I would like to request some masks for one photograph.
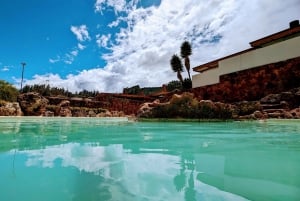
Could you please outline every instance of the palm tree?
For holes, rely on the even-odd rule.
[[[177,76],[181,83],[183,83],[183,79],[181,73],[182,71],[183,73],[183,66],[181,61],[179,57],[175,54],[174,54],[171,59],[170,62],[171,67],[173,71],[177,73]]]
[[[189,57],[192,53],[192,49],[190,43],[187,41],[186,41],[182,43],[181,48],[181,57],[184,58],[185,64],[186,69],[188,73],[189,79],[191,79],[190,72],[190,62]]]

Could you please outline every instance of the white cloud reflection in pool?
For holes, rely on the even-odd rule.
[[[111,196],[111,200],[133,200],[149,200],[228,200],[247,200],[239,196],[220,190],[215,187],[203,183],[197,179],[198,172],[195,170],[181,169],[181,160],[179,156],[153,152],[150,150],[144,150],[144,153],[133,153],[129,150],[124,149],[123,145],[115,145],[101,146],[98,144],[91,144],[69,143],[61,145],[48,146],[44,149],[38,150],[31,150],[19,151],[19,154],[25,154],[27,159],[25,163],[27,167],[55,168],[59,167],[68,168],[76,168],[82,173],[90,173],[94,175],[103,177],[104,181],[99,181],[98,185],[109,189]],[[183,181],[182,188],[177,186],[176,183],[180,176]]]

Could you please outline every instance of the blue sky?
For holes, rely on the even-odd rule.
[[[188,0],[182,1],[164,0],[24,0],[1,0],[0,5],[0,78],[20,87],[21,62],[26,62],[24,77],[25,84],[43,84],[47,83],[53,86],[62,87],[72,91],[89,90],[98,90],[104,92],[121,92],[123,87],[128,87],[138,84],[142,86],[159,86],[177,78],[171,70],[169,63],[172,54],[179,53],[179,48],[184,39],[192,42],[193,52],[191,62],[193,66],[248,48],[249,42],[287,28],[290,21],[300,18],[300,0],[294,0],[255,0],[251,1],[237,0]]]

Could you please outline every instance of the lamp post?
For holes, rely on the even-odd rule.
[[[21,85],[21,92],[23,92],[22,84],[23,82],[24,68],[26,64],[27,63],[23,62],[21,63],[22,67],[22,72]]]

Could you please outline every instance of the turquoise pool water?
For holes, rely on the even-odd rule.
[[[158,201],[175,200],[196,201],[207,200],[211,201],[264,200],[300,200],[300,121],[293,120],[285,121],[221,122],[215,123],[168,123],[164,122],[156,123],[129,122],[125,119],[63,118],[0,118],[0,201],[19,201],[23,200],[36,201],[104,201],[108,200],[117,201],[145,201],[149,200]]]

